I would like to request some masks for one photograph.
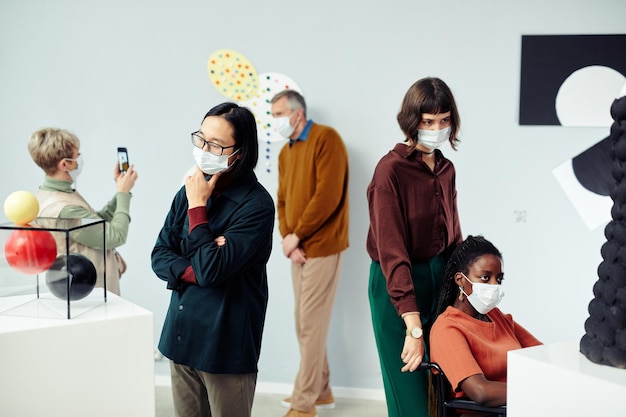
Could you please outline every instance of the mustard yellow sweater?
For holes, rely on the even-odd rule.
[[[308,258],[327,256],[340,252],[348,247],[349,208],[348,197],[348,179],[349,175],[348,160],[346,148],[340,136],[333,128],[313,123],[306,140],[285,144],[279,155],[279,178],[277,208],[280,233],[282,237],[293,232],[301,239],[301,246]]]

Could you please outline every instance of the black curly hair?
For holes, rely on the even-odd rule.
[[[482,236],[472,236],[470,235],[460,244],[455,249],[446,265],[442,285],[439,294],[435,317],[439,316],[449,306],[453,305],[455,300],[458,295],[458,287],[455,282],[455,273],[462,272],[467,275],[472,264],[480,257],[487,254],[490,254],[502,259],[502,254],[493,244]]]

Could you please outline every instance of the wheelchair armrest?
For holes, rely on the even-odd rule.
[[[482,406],[478,404],[474,401],[467,399],[452,399],[445,402],[445,406],[450,408],[484,412],[498,414],[506,414],[506,406],[490,407],[486,406]]]

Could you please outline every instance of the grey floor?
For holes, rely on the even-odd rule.
[[[336,408],[329,410],[318,410],[318,417],[387,417],[386,404],[382,401],[336,398]],[[285,397],[284,395],[268,394],[257,394],[254,401],[252,412],[253,417],[281,417],[285,415],[288,410],[280,405],[281,400]],[[156,417],[174,417],[173,405],[170,386],[158,386],[155,388],[156,408]]]

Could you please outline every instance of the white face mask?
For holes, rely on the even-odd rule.
[[[418,143],[432,150],[439,148],[441,145],[449,140],[451,131],[451,125],[441,130],[432,131],[432,130],[418,129]]]
[[[236,154],[239,150],[236,151],[229,155],[224,155],[218,156],[213,154],[209,152],[205,152],[201,149],[194,146],[193,151],[193,155],[195,160],[197,164],[204,173],[208,175],[214,175],[223,171],[227,170],[230,166],[228,165],[228,161],[229,157]]]
[[[75,161],[77,165],[76,169],[69,171],[68,172],[73,182],[76,182],[77,178],[80,174],[82,171],[84,165],[84,161],[81,154],[76,159],[66,158],[64,159],[70,161]]]
[[[471,281],[462,273],[466,280],[472,284],[472,294],[468,295],[463,291],[462,287],[459,287],[462,293],[466,295],[467,299],[477,312],[481,314],[486,314],[498,305],[504,295],[500,285],[481,283],[476,283]]]
[[[275,118],[276,131],[285,138],[289,139],[295,130],[295,127],[291,125],[290,121],[293,114],[289,116],[283,116]]]

